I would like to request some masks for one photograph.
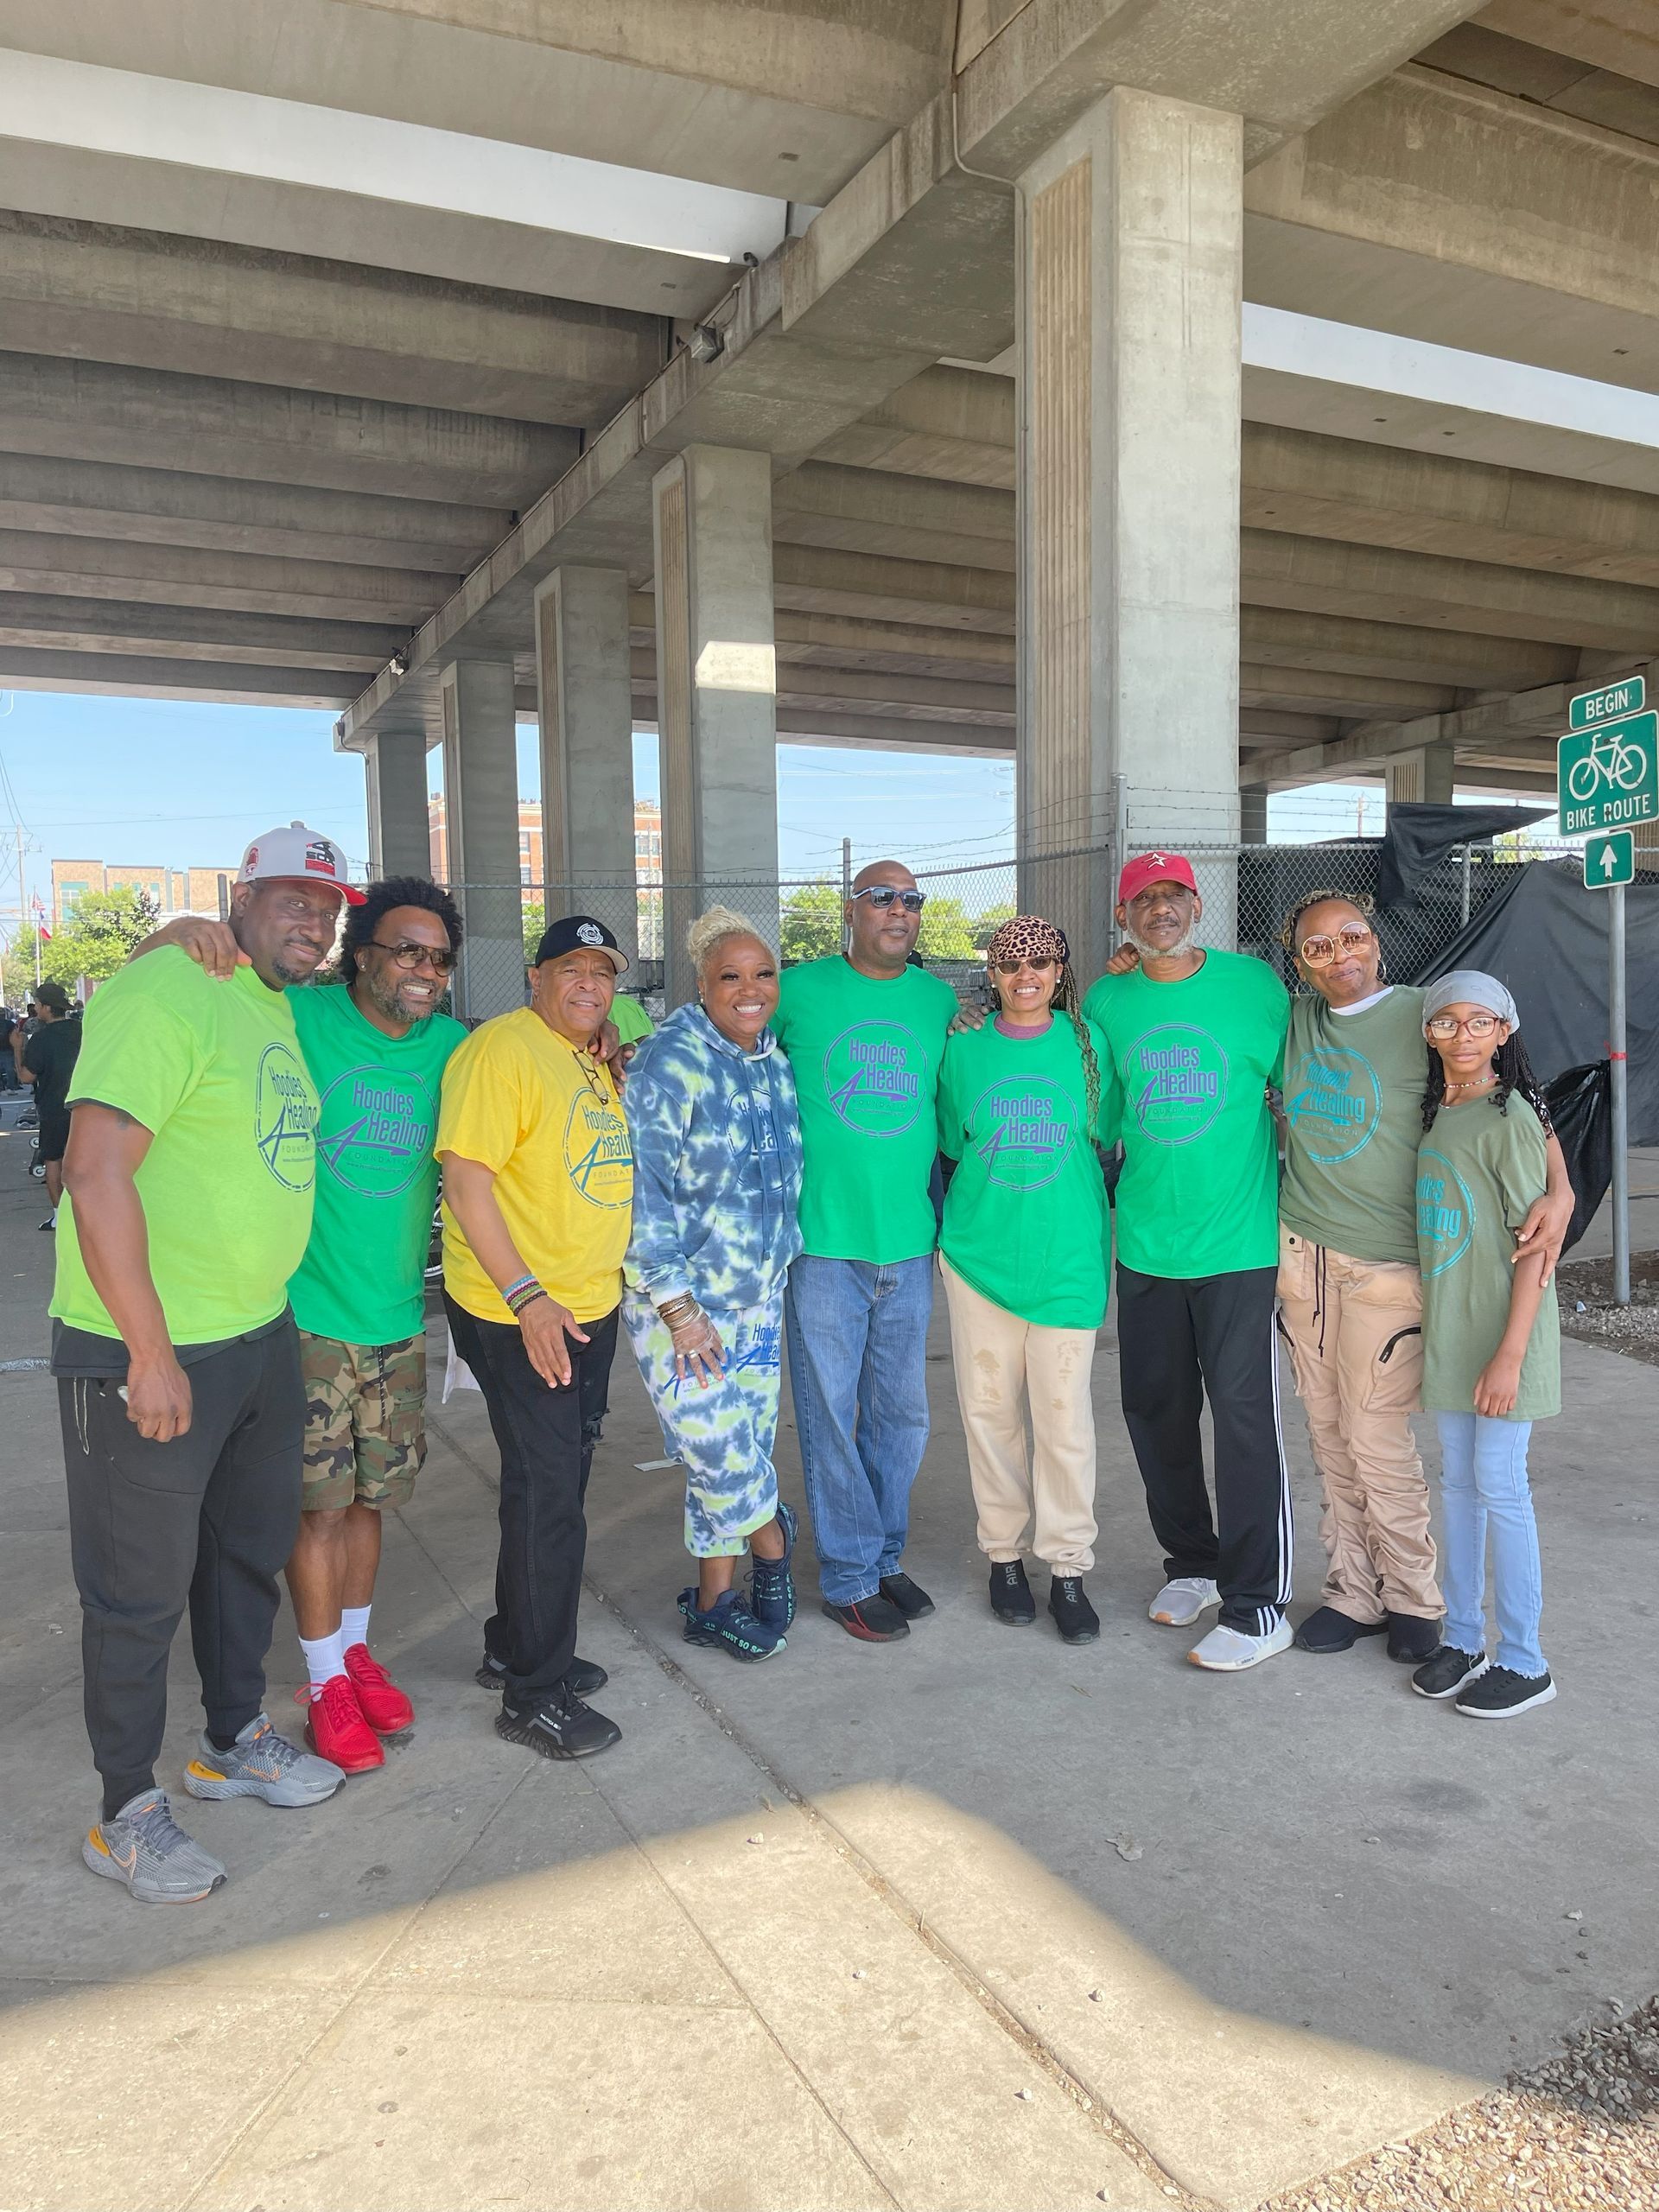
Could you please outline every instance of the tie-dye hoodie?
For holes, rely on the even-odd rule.
[[[752,1053],[726,1039],[699,1006],[676,1008],[640,1046],[628,1070],[624,1101],[634,1154],[632,1230],[625,1263],[626,1281],[657,1302],[690,1290],[709,1309],[723,1313],[764,1304],[781,1292],[789,1263],[802,1249],[796,1212],[801,1181],[801,1141],[794,1080],[789,1063],[767,1029]]]

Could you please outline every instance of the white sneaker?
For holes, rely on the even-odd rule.
[[[1177,1577],[1166,1583],[1148,1605],[1148,1618],[1160,1624],[1186,1626],[1197,1621],[1204,1611],[1220,1604],[1220,1598],[1216,1581],[1198,1577]]]
[[[1281,1617],[1273,1630],[1265,1636],[1250,1635],[1218,1624],[1186,1655],[1192,1664],[1211,1671],[1243,1671],[1292,1646],[1294,1635],[1287,1620]]]

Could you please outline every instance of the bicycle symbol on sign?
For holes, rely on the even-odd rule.
[[[1580,804],[1589,802],[1605,785],[1609,790],[1634,791],[1643,783],[1647,762],[1640,746],[1625,743],[1614,727],[1599,738],[1592,737],[1591,749],[1571,766],[1567,779],[1570,798]]]

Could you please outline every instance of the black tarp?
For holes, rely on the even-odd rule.
[[[1546,1084],[1568,1070],[1607,1059],[1608,893],[1586,888],[1575,866],[1536,861],[1512,870],[1515,880],[1406,980],[1427,982],[1459,967],[1491,972],[1509,986],[1521,1010],[1522,1038],[1535,1076]],[[1659,1144],[1659,884],[1634,884],[1626,892],[1629,1135],[1631,1144]]]
[[[1554,809],[1510,804],[1474,805],[1389,800],[1378,868],[1376,898],[1383,906],[1395,906],[1414,902],[1433,865],[1454,848],[1486,842],[1500,835],[1514,833],[1547,817]]]

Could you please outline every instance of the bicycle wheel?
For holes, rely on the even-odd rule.
[[[1646,763],[1640,747],[1631,745],[1618,747],[1614,766],[1614,779],[1619,789],[1628,791],[1634,790],[1643,782]]]
[[[1573,799],[1580,803],[1586,803],[1592,798],[1599,785],[1600,776],[1597,757],[1588,753],[1573,765],[1567,779],[1569,794]]]

